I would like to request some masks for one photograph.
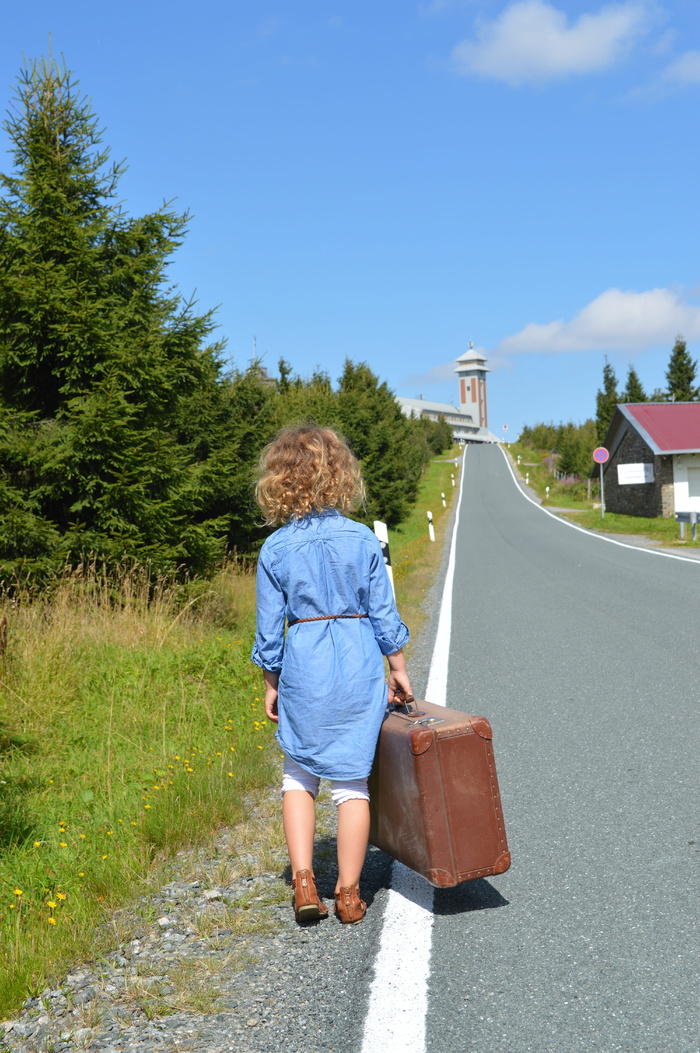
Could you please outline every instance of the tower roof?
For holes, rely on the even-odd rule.
[[[454,371],[459,372],[469,369],[479,369],[485,372],[490,371],[486,364],[486,357],[484,353],[470,346],[467,352],[460,356],[456,359],[457,365]]]

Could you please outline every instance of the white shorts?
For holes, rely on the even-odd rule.
[[[309,792],[315,800],[319,790],[320,778],[305,770],[291,758],[285,754],[284,759],[284,772],[281,792],[282,796],[287,790],[300,790]],[[333,803],[337,806],[351,799],[357,799],[369,801],[366,778],[348,780],[331,780],[331,794]]]

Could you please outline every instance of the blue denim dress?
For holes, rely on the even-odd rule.
[[[368,776],[388,698],[383,657],[406,645],[410,633],[398,615],[378,540],[367,527],[350,520],[334,509],[290,521],[267,539],[261,550],[257,573],[257,631],[251,660],[268,672],[280,672],[277,739],[283,750],[301,766],[317,776],[343,781]],[[285,621],[339,614],[368,614],[367,618],[341,618],[290,624],[285,638]]]

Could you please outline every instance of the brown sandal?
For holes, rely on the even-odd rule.
[[[328,909],[319,898],[315,885],[314,875],[308,870],[297,871],[292,881],[294,892],[294,909],[296,922],[302,923],[326,917],[328,913]]]
[[[335,914],[343,924],[357,924],[363,920],[368,906],[360,897],[358,885],[339,888],[341,889],[335,893]]]

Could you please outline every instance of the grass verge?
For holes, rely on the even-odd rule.
[[[270,783],[273,762],[257,670],[248,662],[254,625],[253,576],[230,567],[203,592],[161,587],[153,594],[145,578],[129,571],[117,585],[100,576],[98,569],[85,567],[39,596],[16,594],[3,602],[0,617],[6,619],[7,641],[0,665],[0,701],[3,724],[0,740],[0,1015],[12,1009],[28,994],[36,994],[71,963],[95,953],[95,925],[143,886],[157,863],[170,857],[182,846],[202,839],[222,824],[233,824],[242,816],[244,793]]]
[[[28,994],[35,996],[77,962],[97,958],[114,944],[114,911],[167,880],[169,861],[185,846],[207,843],[221,826],[237,826],[230,866],[251,856],[262,869],[277,867],[284,839],[276,801],[270,806],[269,787],[275,782],[278,756],[263,709],[260,672],[249,661],[255,617],[254,576],[239,566],[226,568],[212,583],[196,582],[184,587],[162,582],[154,589],[140,571],[127,568],[118,580],[108,579],[96,566],[83,566],[38,594],[17,589],[0,600],[0,1018],[18,1008]],[[415,635],[425,617],[424,600],[442,556],[442,542],[459,475],[453,460],[434,460],[426,470],[415,510],[390,539],[399,608]],[[264,804],[265,837],[245,806],[251,794]],[[249,924],[241,909],[225,919],[228,927],[239,933]],[[436,543],[428,541],[427,509],[433,512]],[[266,922],[255,913],[256,932]]]
[[[436,458],[428,465],[422,480],[418,500],[409,517],[400,527],[390,531],[389,540],[398,607],[404,621],[408,624],[413,636],[417,634],[426,619],[425,595],[435,579],[443,553],[443,545],[451,508],[456,496],[461,468],[455,465],[455,458],[461,454],[458,447],[451,454],[452,459]],[[434,543],[429,540],[427,510],[432,512],[436,539]],[[443,493],[446,501],[443,508]]]
[[[593,495],[591,499],[586,498],[587,484],[586,480],[575,483],[561,483],[550,473],[544,461],[544,454],[516,444],[511,444],[508,449],[519,474],[539,496],[544,507],[556,507],[562,516],[589,530],[606,533],[636,535],[660,542],[666,547],[693,548],[700,546],[700,540],[693,542],[690,527],[686,524],[685,539],[681,541],[679,525],[674,518],[655,517],[651,518],[623,515],[606,511],[605,515],[601,516],[600,501],[597,482],[593,481]],[[547,485],[551,489],[546,492]]]

